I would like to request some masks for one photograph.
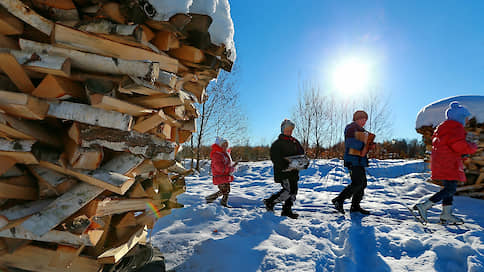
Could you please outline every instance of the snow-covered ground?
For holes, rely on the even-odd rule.
[[[157,223],[151,238],[154,245],[159,246],[165,256],[168,269],[178,271],[366,271],[484,271],[484,216],[482,212],[484,201],[465,197],[454,197],[455,213],[467,222],[462,226],[446,226],[431,224],[426,228],[416,222],[403,203],[411,205],[428,195],[439,190],[438,186],[424,182],[429,176],[422,161],[387,160],[383,161],[372,160],[367,172],[368,186],[362,206],[374,212],[369,217],[347,212],[344,216],[334,212],[330,202],[349,182],[349,175],[339,159],[312,161],[309,169],[302,171],[298,196],[294,209],[301,217],[296,220],[280,217],[280,205],[276,206],[275,215],[262,208],[262,199],[279,190],[281,186],[273,182],[272,165],[269,161],[241,164],[236,174],[229,202],[235,208],[229,209],[220,206],[218,202],[205,204],[204,197],[217,189],[212,184],[207,165],[200,175],[187,178],[187,192],[179,196],[179,202],[184,203],[185,208],[173,210],[172,214],[162,218]],[[437,223],[441,206],[435,206],[429,213],[430,220]],[[350,210],[348,200],[345,209]]]

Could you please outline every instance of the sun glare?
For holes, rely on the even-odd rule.
[[[350,58],[352,59],[347,59],[341,62],[334,68],[332,76],[332,83],[335,90],[345,95],[348,95],[360,93],[366,90],[368,87],[370,76],[370,68],[369,64],[364,61],[360,59],[354,58]]]

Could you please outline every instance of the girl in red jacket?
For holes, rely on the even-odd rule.
[[[427,210],[441,200],[443,205],[440,217],[442,223],[447,224],[456,224],[463,223],[463,220],[452,215],[452,208],[453,196],[456,191],[457,183],[466,181],[463,165],[462,155],[471,154],[477,152],[477,144],[466,142],[466,132],[464,127],[470,114],[468,110],[457,102],[451,102],[446,112],[446,120],[437,127],[432,137],[432,146],[431,163],[432,179],[442,181],[444,188],[435,194],[428,200],[423,203],[417,204],[414,207],[425,221],[428,222],[427,217]]]
[[[235,171],[235,167],[237,163],[233,164],[228,147],[228,141],[220,137],[217,137],[215,142],[216,143],[212,145],[212,149],[210,154],[211,162],[211,167],[213,178],[213,184],[218,186],[219,191],[208,196],[206,198],[207,203],[211,203],[217,199],[218,197],[222,196],[221,205],[226,207],[230,207],[228,204],[228,197],[230,190],[230,184],[234,179],[233,172]]]

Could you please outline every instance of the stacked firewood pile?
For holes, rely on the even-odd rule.
[[[467,139],[478,144],[479,148],[477,152],[465,158],[464,163],[467,180],[466,184],[460,185],[457,189],[457,195],[464,195],[484,199],[484,123],[477,123],[476,118],[472,118],[466,128],[468,134]],[[435,128],[431,126],[424,126],[417,129],[417,132],[423,135],[423,138],[426,145],[426,148],[429,153],[432,149],[432,135]],[[429,181],[438,184],[438,181]],[[430,162],[430,158],[426,159]]]
[[[175,197],[185,191],[184,176],[191,173],[175,161],[175,155],[196,129],[195,120],[199,114],[193,104],[204,102],[204,92],[210,80],[216,78],[220,69],[230,70],[232,66],[228,49],[211,43],[208,31],[211,21],[209,16],[197,14],[177,14],[164,22],[151,20],[150,13],[154,12],[146,1],[48,0],[0,0],[0,271],[6,271],[10,268],[34,271],[99,271],[104,265],[118,263],[135,245],[144,241],[148,230],[152,228],[157,218],[169,214],[171,209],[182,207]]]

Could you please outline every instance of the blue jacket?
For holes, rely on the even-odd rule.
[[[358,150],[362,150],[364,146],[363,142],[356,139],[355,136],[355,132],[359,131],[364,133],[365,129],[359,126],[356,122],[352,122],[346,126],[344,134],[345,134],[345,143],[344,162],[345,167],[358,166],[368,167],[368,158],[365,156],[363,157],[349,154],[349,149],[352,148]]]

